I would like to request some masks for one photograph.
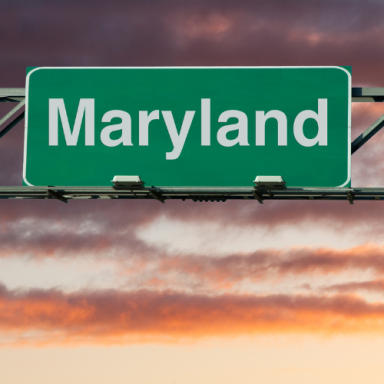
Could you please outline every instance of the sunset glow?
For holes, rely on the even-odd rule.
[[[384,341],[384,209],[383,202],[313,201],[228,201],[224,203],[142,200],[70,201],[68,205],[56,200],[0,200],[0,383],[141,383],[299,383],[381,382],[384,371],[382,360]],[[236,1],[101,1],[31,2],[17,0],[0,2],[1,28],[0,87],[25,87],[25,67],[36,66],[352,66],[352,85],[356,87],[384,87],[382,48],[384,3],[376,1]],[[379,133],[352,156],[352,187],[384,187],[383,132]],[[0,185],[22,185],[23,129],[22,122],[0,140]],[[383,103],[352,103],[352,141],[384,113]],[[12,103],[0,103],[0,118],[12,108]]]

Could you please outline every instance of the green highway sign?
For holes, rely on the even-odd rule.
[[[350,187],[351,76],[348,67],[155,67],[67,68],[51,67],[29,68],[26,83],[26,115],[23,181],[26,186],[109,186],[116,175],[139,176],[146,186],[165,187],[251,187],[256,176],[281,176],[289,187]]]

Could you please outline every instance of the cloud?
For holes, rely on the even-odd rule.
[[[268,249],[246,254],[242,253],[229,255],[221,257],[211,257],[207,255],[202,255],[162,258],[156,262],[156,269],[160,271],[163,276],[170,272],[174,272],[195,278],[201,285],[212,286],[216,289],[230,288],[237,283],[244,281],[256,282],[292,276],[318,276],[356,271],[360,272],[369,271],[380,275],[384,274],[384,248],[368,244],[346,250],[338,250],[322,248],[316,249],[309,247],[301,249],[297,247],[290,250],[276,250]]]
[[[303,281],[309,281],[317,287],[312,289],[320,292],[324,290],[346,293],[354,293],[360,290],[379,292],[382,287],[379,280],[374,280],[363,283],[350,283],[334,284],[323,288],[324,278],[330,280],[347,276],[383,276],[384,270],[384,250],[382,246],[376,246],[372,244],[368,244],[345,250],[338,250],[323,248],[306,247],[302,248],[296,247],[288,250],[270,249],[264,249],[248,253],[241,252],[218,257],[205,254],[188,254],[180,256],[172,255],[163,255],[157,258],[151,258],[132,260],[128,266],[120,265],[120,275],[126,275],[130,282],[130,287],[146,287],[152,290],[181,289],[190,292],[221,293],[226,292],[256,292],[265,289],[265,284],[271,285],[268,292],[273,292],[280,289],[277,284],[285,285],[285,292],[296,292],[297,289],[301,290],[298,284]]]
[[[201,295],[180,293],[173,291],[158,293],[145,290],[133,291],[82,291],[71,293],[65,293],[55,290],[9,291],[2,285],[0,292],[0,328],[3,342],[19,344],[88,344],[124,344],[140,340],[150,341],[177,342],[182,339],[192,341],[206,337],[234,337],[247,334],[306,333],[331,334],[382,332],[382,323],[384,315],[384,303],[370,303],[354,295],[249,295]]]
[[[221,203],[201,203],[168,201],[164,204],[154,201],[72,201],[68,204],[50,200],[34,201],[0,201],[2,205],[0,212],[0,257],[19,257],[25,255],[38,258],[49,257],[77,257],[87,254],[96,258],[103,256],[124,259],[135,257],[143,259],[153,257],[178,256],[159,244],[149,243],[141,237],[140,233],[150,225],[158,225],[163,217],[175,225],[182,222],[192,226],[201,226],[202,221],[207,228],[212,224],[235,233],[245,229],[258,230],[271,236],[292,226],[304,229],[309,225],[320,233],[331,229],[337,230],[340,236],[353,236],[364,243],[368,234],[371,241],[380,242],[383,225],[380,214],[384,207],[378,202],[357,202],[353,207],[346,202],[278,202],[268,201],[261,205],[254,201],[240,201]],[[326,260],[329,255],[336,254],[331,250],[290,250],[286,255],[293,258],[307,253],[309,258]],[[373,246],[364,248],[364,252],[379,255],[381,250]],[[190,256],[197,264],[199,251],[195,248],[190,250]],[[273,257],[278,251],[267,251]],[[346,254],[358,251],[346,250]],[[252,260],[257,260],[255,253]],[[264,251],[259,249],[261,255]]]
[[[380,48],[383,43],[381,38],[383,25],[380,15],[384,7],[380,1],[319,1],[309,3],[303,0],[281,1],[256,2],[247,0],[234,3],[227,1],[172,1],[157,3],[145,1],[131,1],[111,0],[108,4],[94,0],[90,9],[88,1],[66,1],[66,6],[45,0],[33,5],[20,0],[12,2],[2,1],[1,11],[4,20],[0,32],[8,37],[0,42],[3,53],[0,63],[7,71],[6,82],[12,80],[17,82],[5,86],[23,86],[25,66],[42,65],[269,65],[354,65],[357,82],[380,83]]]
[[[343,293],[347,292],[356,291],[364,291],[382,293],[384,292],[384,280],[373,280],[371,281],[349,282],[348,283],[336,284],[328,286],[324,289],[327,291],[331,291]]]
[[[341,236],[353,236],[363,241],[382,241],[384,206],[379,202],[356,202],[353,207],[346,202],[266,202],[262,206],[252,200],[221,203],[201,203],[170,201],[163,205],[155,201],[72,201],[67,205],[54,201],[0,201],[0,257],[7,258],[73,258],[87,256],[92,259],[114,259],[120,273],[128,276],[133,285],[129,291],[110,290],[66,292],[55,289],[9,290],[3,285],[0,289],[0,339],[3,344],[129,343],[139,341],[175,342],[183,338],[226,337],[266,333],[329,333],[382,332],[384,303],[365,300],[355,292],[382,293],[383,247],[373,244],[342,250],[327,248],[258,249],[253,252],[218,255],[205,254],[194,248],[189,253],[179,254],[141,240],[140,231],[163,218],[174,223],[215,225],[237,231],[247,228],[268,232],[277,238],[285,228],[311,228],[337,232]],[[64,66],[293,65],[353,65],[353,86],[383,86],[383,1],[332,0],[314,1],[301,0],[239,1],[180,0],[163,2],[124,0],[99,1],[69,0],[63,4],[46,0],[34,2],[2,0],[0,4],[1,34],[0,80],[3,87],[24,87],[26,66]],[[384,135],[380,133],[353,156],[353,184],[362,186],[383,184],[384,165],[381,154]],[[20,124],[0,140],[0,185],[21,184],[23,128]],[[311,290],[312,294],[240,294],[233,288],[245,282],[260,283],[272,278],[293,279],[300,283],[303,277],[311,278],[318,287]],[[380,104],[372,105],[354,105],[353,116],[353,132],[354,138],[384,112]],[[323,283],[326,276],[339,277],[345,272],[364,274],[365,281]],[[144,285],[149,290],[137,290]],[[365,274],[373,274],[372,281]]]

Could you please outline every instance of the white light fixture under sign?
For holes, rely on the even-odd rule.
[[[254,182],[257,187],[274,188],[278,188],[285,187],[286,182],[283,180],[282,176],[257,176]]]
[[[139,176],[114,176],[112,183],[113,183],[115,188],[126,188],[139,187],[139,188],[143,187],[144,183],[140,178]]]

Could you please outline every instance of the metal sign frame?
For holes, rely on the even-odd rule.
[[[168,199],[177,200],[210,201],[223,202],[227,200],[255,200],[262,204],[266,200],[343,200],[353,204],[355,200],[384,200],[384,188],[294,188],[258,186],[246,188],[181,188],[131,187],[124,188],[108,187],[69,187],[63,186],[29,187],[14,186],[12,187],[0,186],[0,199],[55,199],[67,203],[69,199],[155,199],[163,203]],[[8,102],[19,103],[0,120],[0,126],[5,125],[0,134],[0,139],[21,121],[24,119],[25,88],[0,88],[0,102]],[[351,90],[352,102],[384,102],[384,88],[361,88],[353,87]],[[353,154],[377,133],[384,125],[384,114],[351,143],[351,154]]]

